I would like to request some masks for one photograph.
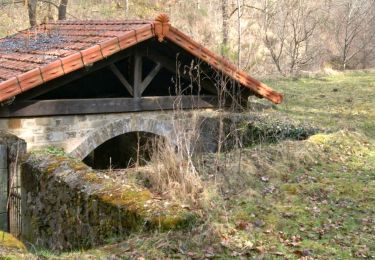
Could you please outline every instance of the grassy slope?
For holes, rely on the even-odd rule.
[[[375,72],[366,73],[364,72],[350,72],[352,73],[341,74],[318,78],[303,78],[296,80],[285,79],[266,81],[269,85],[285,94],[285,100],[283,104],[279,106],[279,110],[286,113],[291,117],[326,127],[326,126],[338,129],[346,129],[359,131],[374,139],[375,135]]]
[[[108,255],[133,259],[138,257],[153,258],[194,258],[198,259],[215,257],[222,259],[244,257],[270,259],[297,259],[301,257],[327,259],[375,258],[375,96],[375,73],[351,73],[315,79],[281,80],[268,83],[286,94],[285,104],[279,106],[278,111],[265,111],[275,116],[279,113],[287,114],[295,119],[343,131],[326,135],[318,134],[305,141],[284,141],[273,145],[264,144],[241,151],[233,151],[221,156],[218,164],[216,155],[207,156],[201,170],[207,188],[202,196],[202,208],[197,210],[202,217],[202,222],[190,231],[162,233],[147,233],[133,234],[128,240],[81,253],[68,253],[59,257],[68,259],[82,257],[102,257]],[[238,156],[242,158],[242,165],[238,167]],[[50,257],[50,253],[41,251],[40,254]]]

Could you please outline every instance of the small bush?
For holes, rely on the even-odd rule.
[[[157,144],[152,146],[154,150],[152,153],[151,160],[148,166],[147,165],[148,171],[142,171],[143,176],[152,190],[165,195],[171,199],[178,200],[181,202],[195,202],[202,189],[202,184],[199,176],[194,167],[184,156],[182,152],[176,151],[175,147],[168,143],[162,140],[156,140]]]

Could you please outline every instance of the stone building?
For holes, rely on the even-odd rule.
[[[275,103],[282,103],[282,95],[278,93],[241,70],[224,58],[213,53],[171,25],[166,15],[159,15],[155,20],[125,21],[59,21],[42,24],[7,37],[0,40],[0,129],[25,141],[28,151],[51,146],[63,148],[66,152],[82,160],[92,161],[117,145],[117,153],[122,147],[121,136],[136,132],[149,133],[164,137],[172,142],[178,138],[172,118],[176,118],[175,111],[198,111],[236,106],[251,95],[267,99]],[[16,184],[9,184],[11,177],[6,165],[9,161],[1,159],[0,186],[2,194],[9,194]],[[0,199],[0,214],[6,214],[8,205],[5,199]],[[192,126],[188,118],[179,118],[188,131]],[[8,145],[0,149],[5,156],[10,153]],[[109,152],[106,156],[115,156]]]

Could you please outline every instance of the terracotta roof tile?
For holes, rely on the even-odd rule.
[[[274,91],[264,84],[256,80],[243,71],[239,70],[226,59],[213,53],[170,25],[168,16],[160,15],[153,21],[142,20],[110,21],[58,21],[40,25],[7,37],[0,39],[0,101],[3,101],[29,89],[98,61],[119,51],[156,36],[161,42],[165,39],[170,40],[192,54],[241,83],[245,87],[249,88],[257,94],[276,103],[282,102],[282,95]]]

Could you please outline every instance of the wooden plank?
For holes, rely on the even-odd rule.
[[[140,52],[136,51],[134,57],[134,80],[133,84],[134,94],[134,98],[139,98],[141,97],[141,93],[142,75],[142,56],[138,53]]]
[[[164,97],[144,97],[136,99],[134,98],[118,98],[84,99],[47,100],[37,101],[19,101],[9,106],[0,108],[0,118],[19,117],[42,116],[65,115],[94,114],[109,113],[135,112],[138,111],[156,111],[161,110],[184,109],[211,108],[217,107],[218,103],[218,100],[216,96],[180,96],[178,97],[166,96]]]
[[[134,96],[133,89],[132,87],[120,71],[116,66],[115,64],[110,64],[110,68],[111,70],[119,80],[122,84],[132,96]]]
[[[139,94],[143,95],[142,94],[147,87],[159,72],[160,71],[162,67],[161,63],[157,63],[156,65],[143,81],[141,84],[141,90],[140,88],[141,93]]]

